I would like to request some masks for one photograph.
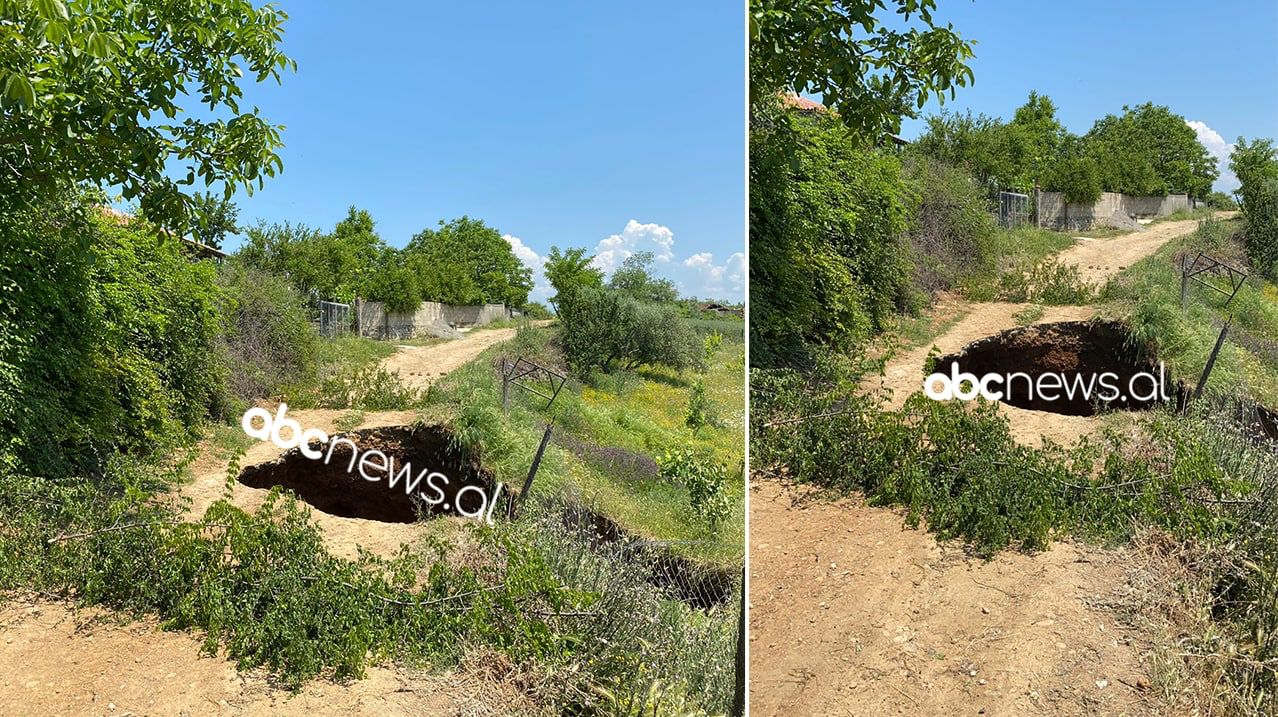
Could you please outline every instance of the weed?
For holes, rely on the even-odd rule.
[[[1027,326],[1035,323],[1042,319],[1044,312],[1044,307],[1040,304],[1032,304],[1012,314],[1013,318],[1019,326]]]

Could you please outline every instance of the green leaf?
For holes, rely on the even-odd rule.
[[[6,83],[6,95],[27,107],[32,107],[35,103],[34,87],[28,78],[18,73],[11,73]]]
[[[43,19],[50,20],[65,20],[69,19],[69,14],[65,6],[61,0],[35,0],[35,7],[37,12]]]

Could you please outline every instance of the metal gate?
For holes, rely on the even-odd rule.
[[[999,191],[999,225],[1006,229],[1012,229],[1030,224],[1029,195],[1011,192]]]
[[[320,300],[319,305],[319,330],[321,335],[327,337],[335,337],[349,335],[352,329],[352,320],[351,305]]]

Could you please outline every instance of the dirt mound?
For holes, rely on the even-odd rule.
[[[1003,403],[1025,409],[1077,416],[1093,416],[1099,407],[1132,410],[1148,408],[1160,402],[1158,381],[1162,376],[1158,364],[1137,347],[1123,323],[1110,321],[1067,321],[1012,329],[972,342],[956,353],[938,358],[935,371],[949,376],[956,370],[976,375],[997,374],[1006,380],[993,388],[1004,393]],[[1038,378],[1046,374],[1060,375],[1065,385],[1057,384],[1055,389],[1045,388]],[[1165,392],[1170,396],[1173,390],[1168,386]]]
[[[300,499],[319,510],[334,516],[403,523],[413,523],[420,513],[472,515],[485,509],[494,485],[493,476],[457,446],[448,430],[439,426],[399,426],[363,430],[333,436],[325,447],[313,442],[309,449],[323,453],[321,459],[308,458],[299,446],[273,460],[245,468],[238,477],[239,482],[252,488],[267,489],[277,486],[293,491]],[[405,467],[412,469],[400,476]],[[406,490],[411,483],[416,489]]]
[[[1098,219],[1097,224],[1102,227],[1107,227],[1127,231],[1142,232],[1146,230],[1146,227],[1133,218],[1122,212],[1117,211],[1109,217]]]

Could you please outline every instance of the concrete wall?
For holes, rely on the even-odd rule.
[[[1195,205],[1186,194],[1145,197],[1133,197],[1118,193],[1104,192],[1094,204],[1088,205],[1073,203],[1067,204],[1062,193],[1042,191],[1038,193],[1037,207],[1039,226],[1067,230],[1087,230],[1099,221],[1111,218],[1115,213],[1134,218],[1150,218],[1169,215],[1180,209],[1191,209]]]
[[[516,313],[501,304],[491,304],[472,306],[456,306],[433,302],[423,302],[416,312],[410,313],[387,312],[381,302],[360,302],[354,305],[361,335],[377,338],[411,338],[422,334],[437,335],[447,332],[448,328],[461,328],[483,325],[510,317]]]

